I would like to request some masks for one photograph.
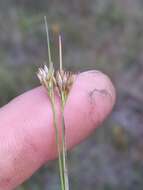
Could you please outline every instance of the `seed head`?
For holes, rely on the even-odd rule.
[[[56,84],[55,78],[54,75],[54,70],[49,70],[47,66],[45,64],[43,68],[39,68],[37,73],[37,77],[39,78],[41,84],[49,90],[50,88],[55,86]]]
[[[72,72],[61,70],[60,70],[56,72],[56,81],[58,89],[60,93],[63,92],[64,92],[65,95],[68,95],[69,92],[73,83],[74,79],[73,75],[74,76]]]

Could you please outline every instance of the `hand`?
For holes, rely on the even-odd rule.
[[[56,156],[55,134],[52,122],[52,112],[49,100],[46,91],[43,87],[38,87],[14,99],[8,104],[0,109],[0,190],[12,190],[28,178],[39,168],[48,161],[54,159]],[[106,117],[110,113],[115,101],[115,91],[108,77],[98,71],[89,71],[78,75],[76,80],[74,83],[66,104],[64,113],[68,148],[73,147],[87,137]],[[56,98],[57,113],[59,124],[61,119],[59,98],[57,96]]]

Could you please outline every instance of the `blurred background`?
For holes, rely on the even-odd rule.
[[[64,64],[67,69],[75,71],[82,71],[92,69],[99,69],[110,76],[116,87],[118,96],[116,105],[112,114],[105,122],[90,138],[69,153],[69,168],[71,189],[78,190],[80,189],[85,190],[143,190],[143,1],[141,0],[52,0],[6,0],[0,2],[0,105],[2,106],[16,96],[40,84],[35,74],[37,68],[47,60],[47,54],[46,35],[44,27],[43,16],[47,16],[50,31],[52,46],[52,54],[54,62],[58,63],[57,38],[60,30],[63,36],[64,54]],[[59,190],[57,171],[57,164],[55,160],[42,168],[17,190]]]

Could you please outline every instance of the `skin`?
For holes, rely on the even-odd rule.
[[[56,149],[54,128],[53,125],[53,117],[50,103],[46,91],[43,87],[38,87],[19,96],[0,109],[0,181],[0,190],[10,190],[15,188],[27,179],[39,168],[48,161],[56,158],[57,153]],[[70,93],[66,104],[64,113],[65,119],[67,143],[68,148],[71,148],[79,143],[91,134],[97,126],[99,126],[112,110],[115,100],[115,90],[109,78],[104,74],[98,71],[89,71],[80,74],[77,76]],[[61,116],[60,101],[58,96],[56,96],[57,119],[59,124],[59,129],[61,129],[60,122],[61,124]]]

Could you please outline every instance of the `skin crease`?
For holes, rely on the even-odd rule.
[[[27,92],[11,101],[11,102],[0,109],[0,181],[0,190],[11,190],[15,188],[28,178],[39,168],[48,161],[54,159],[56,156],[55,136],[52,118],[52,112],[46,91],[43,87],[39,87]],[[108,115],[112,110],[115,100],[115,90],[109,78],[104,74],[98,71],[90,71],[79,74],[76,78],[68,98],[65,108],[64,117],[65,115],[66,135],[68,148],[71,148],[90,135],[93,131]],[[61,114],[59,97],[56,97],[57,119],[59,123],[61,123]],[[59,125],[59,129],[61,129],[60,124]]]

